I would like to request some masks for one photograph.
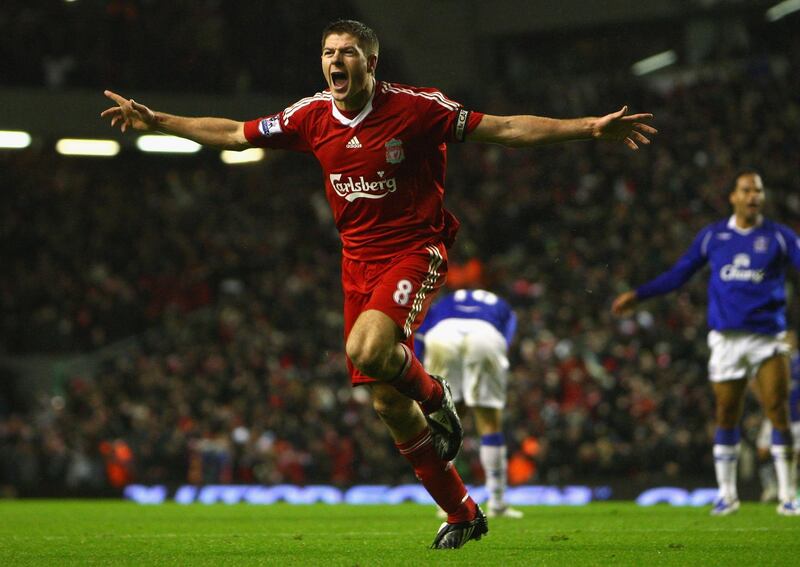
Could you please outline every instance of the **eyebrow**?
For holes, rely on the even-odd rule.
[[[346,45],[338,48],[341,51],[352,50],[357,50],[357,46],[354,44],[350,45]],[[337,48],[332,46],[323,46],[322,51],[335,51]]]

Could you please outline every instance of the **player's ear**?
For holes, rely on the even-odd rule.
[[[373,54],[368,56],[367,61],[368,72],[374,75],[376,70],[378,58],[378,54]]]

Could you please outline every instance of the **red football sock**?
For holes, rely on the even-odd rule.
[[[476,515],[476,507],[455,467],[451,463],[443,461],[436,452],[432,443],[430,431],[427,426],[420,434],[407,442],[396,444],[399,451],[412,465],[417,477],[436,502],[448,515],[447,522],[452,523],[466,522],[474,519]]]
[[[423,367],[420,361],[406,345],[401,343],[405,356],[405,362],[397,377],[390,382],[393,387],[403,394],[420,403],[423,412],[427,415],[437,410],[441,407],[444,392],[440,383],[430,377]]]

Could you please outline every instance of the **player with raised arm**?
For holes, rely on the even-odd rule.
[[[798,515],[792,431],[789,425],[787,394],[790,376],[787,345],[784,339],[786,328],[785,276],[787,263],[800,269],[800,241],[795,233],[786,226],[764,218],[762,212],[765,196],[762,179],[756,171],[748,170],[738,175],[729,197],[733,210],[733,216],[707,226],[700,231],[689,249],[671,269],[636,289],[619,295],[613,302],[612,312],[624,315],[640,301],[678,289],[706,263],[710,264],[711,274],[708,287],[709,361],[709,375],[716,401],[716,431],[713,450],[719,493],[711,511],[712,515],[726,515],[736,512],[739,507],[736,477],[741,435],[739,427],[748,380],[756,379],[761,404],[773,427],[771,451],[777,472],[779,504],[777,510],[780,515]]]
[[[503,410],[506,406],[508,378],[508,350],[516,331],[517,319],[509,304],[494,293],[478,289],[474,290],[460,289],[439,299],[432,306],[415,336],[415,349],[427,370],[446,379],[451,386],[454,403],[466,406],[474,415],[476,428],[481,440],[479,458],[485,474],[488,497],[487,516],[522,518],[522,512],[509,506],[505,498],[507,482],[507,449],[502,427]]]
[[[488,531],[485,516],[472,500],[451,462],[461,446],[462,430],[445,382],[427,373],[412,351],[413,332],[423,319],[435,293],[443,284],[447,269],[447,248],[455,237],[459,223],[443,204],[447,144],[468,141],[490,142],[518,147],[586,139],[618,140],[635,150],[657,131],[645,123],[653,117],[649,114],[626,115],[627,106],[607,116],[562,120],[531,116],[495,116],[469,111],[434,88],[419,88],[376,80],[379,45],[375,33],[363,23],[342,19],[325,27],[322,36],[321,66],[328,88],[277,113],[244,122],[221,118],[193,118],[157,112],[108,90],[104,93],[116,104],[100,114],[123,130],[158,131],[184,137],[205,145],[227,149],[243,149],[253,146],[312,153],[322,166],[325,190],[342,242],[342,278],[344,291],[345,347],[352,382],[369,386],[375,409],[391,433],[400,453],[410,462],[416,474],[437,503],[448,513],[448,522],[437,533],[432,548],[456,548]]]

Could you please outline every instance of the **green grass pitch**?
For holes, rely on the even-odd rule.
[[[778,517],[773,505],[745,504],[736,516],[711,518],[707,508],[639,507],[631,503],[594,503],[584,507],[524,507],[524,520],[490,519],[490,533],[479,542],[472,541],[460,550],[427,550],[440,523],[432,508],[411,504],[390,506],[306,505],[177,505],[145,506],[123,501],[0,501],[0,566],[45,565],[52,567],[67,565],[280,565],[364,566],[381,565],[577,565],[745,565],[749,566],[796,565],[800,560],[800,518]]]

